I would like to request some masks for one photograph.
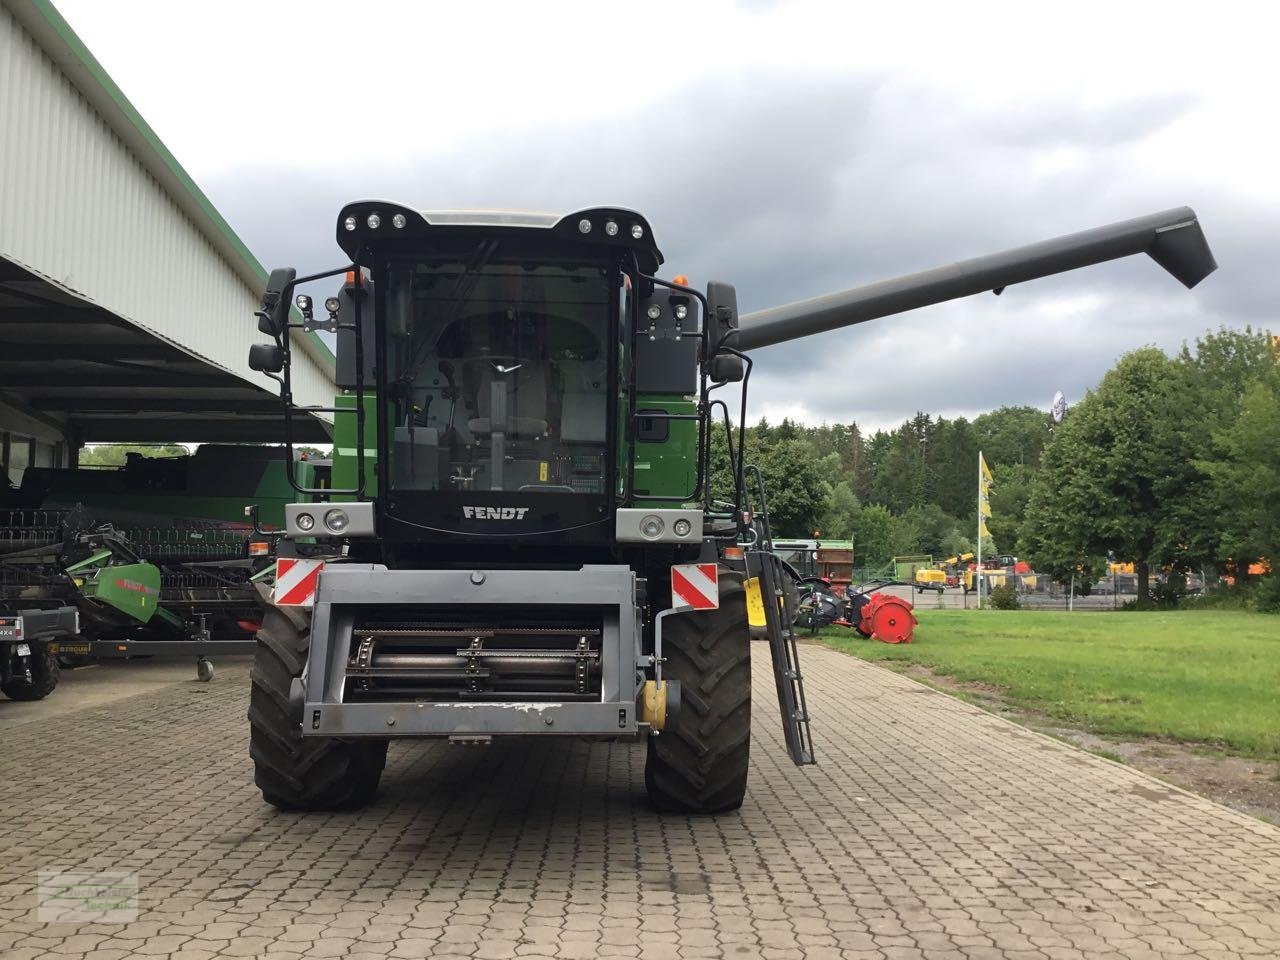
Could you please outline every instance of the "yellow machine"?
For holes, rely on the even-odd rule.
[[[1022,590],[1033,591],[1037,589],[1038,577],[1036,573],[1016,574],[1004,569],[987,569],[982,572],[987,580],[987,586],[988,590],[1005,585],[1008,582],[1012,582]],[[965,593],[975,590],[976,570],[965,570],[961,581]]]
[[[981,572],[986,579],[988,590],[1004,585],[1007,581],[1007,574],[1005,570],[999,569],[986,569]],[[976,588],[977,570],[965,570],[961,582],[965,592],[973,592]]]
[[[934,568],[930,569],[920,569],[916,571],[914,580],[916,592],[922,593],[926,590],[934,590],[941,593],[947,585],[947,576],[943,569]]]

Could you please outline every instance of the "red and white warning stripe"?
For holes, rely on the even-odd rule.
[[[289,558],[280,558],[277,562],[275,583],[273,593],[273,603],[278,606],[313,606],[320,573],[324,566],[324,561],[320,560]]]
[[[719,601],[717,564],[713,562],[676,565],[671,566],[672,600],[673,606],[687,606],[697,610],[719,609]]]

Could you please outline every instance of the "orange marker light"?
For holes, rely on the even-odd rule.
[[[680,286],[689,286],[688,276],[681,274],[675,276],[673,279],[673,283]]]
[[[736,546],[728,546],[723,549],[723,556],[725,559],[736,560],[743,559],[745,555],[744,548]]]

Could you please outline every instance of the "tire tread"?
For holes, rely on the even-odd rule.
[[[664,634],[664,678],[682,683],[682,705],[678,716],[660,735],[649,740],[645,774],[649,798],[661,811],[692,814],[712,814],[738,809],[744,800],[749,763],[751,691],[750,641],[744,588],[737,577],[722,572],[719,578],[720,607],[715,611],[669,617]]]
[[[61,668],[56,655],[49,652],[47,645],[42,645],[42,650],[39,656],[32,656],[31,661],[33,680],[29,683],[22,679],[13,678],[0,685],[0,691],[11,700],[29,702],[42,700],[52,693],[59,681]]]
[[[255,766],[255,780],[267,802],[280,809],[315,811],[355,809],[373,800],[386,762],[387,740],[348,740],[301,737],[301,714],[290,704],[290,689],[294,678],[300,676],[305,666],[309,647],[309,617],[295,609],[269,607],[264,617],[251,674],[250,720],[250,754]]]

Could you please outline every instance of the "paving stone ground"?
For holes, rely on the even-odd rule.
[[[1035,734],[892,673],[820,648],[802,648],[821,766],[797,769],[785,759],[765,650],[757,646],[755,739],[749,796],[740,814],[700,819],[657,816],[643,799],[643,750],[625,745],[546,741],[473,748],[423,743],[393,744],[383,793],[365,812],[336,815],[282,815],[260,802],[246,755],[247,668],[225,662],[212,684],[176,681],[115,702],[5,726],[0,735],[0,955],[7,960],[46,957],[499,957],[980,958],[1063,960],[1102,958],[1280,956],[1280,830]],[[44,924],[34,919],[36,871],[55,868],[126,869],[140,878],[139,918],[128,924]],[[70,682],[54,696],[75,695]]]

